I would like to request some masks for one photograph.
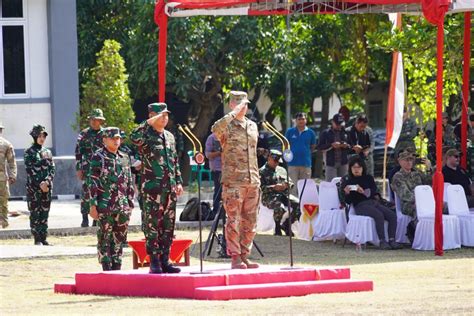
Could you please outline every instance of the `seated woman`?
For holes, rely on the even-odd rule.
[[[401,249],[402,247],[395,240],[397,220],[396,214],[392,211],[378,202],[380,196],[377,192],[377,188],[373,176],[367,174],[367,170],[364,162],[359,156],[355,156],[350,159],[348,169],[348,175],[342,178],[341,183],[341,187],[344,192],[346,202],[353,205],[357,215],[368,216],[374,218],[377,234],[380,240],[380,249],[386,250],[389,249]],[[384,221],[388,220],[388,230],[389,242],[385,242],[384,227]]]

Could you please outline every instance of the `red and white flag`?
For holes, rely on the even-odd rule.
[[[402,52],[393,52],[390,86],[387,111],[386,128],[386,137],[385,144],[389,147],[394,148],[396,145],[400,135],[403,123],[403,112],[405,104],[405,89],[404,74]],[[401,28],[401,14],[390,14],[389,17],[394,25],[394,28]]]

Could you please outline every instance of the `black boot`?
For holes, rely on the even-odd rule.
[[[93,227],[97,226],[97,220],[93,220],[92,225]]]
[[[53,246],[48,242],[46,241],[46,237],[44,237],[41,239],[41,243],[46,246]]]
[[[34,245],[42,245],[41,241],[40,240],[37,236],[34,236]]]
[[[111,270],[121,270],[121,263],[112,263],[111,268]]]
[[[150,268],[149,273],[154,274],[159,274],[163,273],[162,267],[160,261],[160,256],[158,255],[150,255]]]
[[[83,218],[81,225],[81,227],[88,227],[89,225],[89,221],[88,214],[82,214],[82,218]]]
[[[275,230],[274,235],[277,236],[282,236],[282,233],[281,229],[282,229],[281,225],[279,221],[275,221]]]
[[[104,263],[103,261],[102,266],[103,271],[111,271],[111,264],[109,263]]]
[[[283,229],[286,235],[286,236],[290,236],[290,233],[293,238],[294,236],[294,234],[291,229],[291,225],[289,225],[288,220],[285,220],[283,226],[282,224],[282,229]]]
[[[181,270],[179,268],[172,266],[169,262],[169,255],[165,255],[164,253],[161,257],[161,263],[162,269],[164,273],[179,273]]]

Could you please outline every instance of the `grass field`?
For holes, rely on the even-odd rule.
[[[174,315],[178,314],[209,315],[235,314],[242,315],[267,314],[286,314],[295,315],[318,314],[474,314],[474,249],[466,248],[445,252],[444,257],[435,257],[433,252],[421,252],[408,249],[397,251],[381,251],[370,248],[357,253],[353,245],[342,246],[331,242],[309,242],[294,239],[295,266],[350,266],[354,279],[369,279],[374,281],[374,292],[336,294],[320,294],[301,297],[221,302],[147,298],[139,298],[53,294],[54,282],[72,282],[75,272],[86,271],[99,271],[100,267],[95,256],[0,260],[0,310],[2,315],[37,314],[50,315],[54,314],[83,315],[110,314],[114,315],[145,314]],[[288,238],[268,235],[258,235],[256,241],[266,255],[263,259],[254,251],[253,259],[262,264],[288,265]],[[52,244],[64,246],[95,246],[95,236],[74,236],[70,237],[50,237]],[[197,240],[197,231],[176,231],[177,237]],[[21,245],[30,245],[32,240],[2,240],[0,244]],[[206,258],[205,265],[229,261],[224,259],[217,259],[214,251],[210,258]],[[131,269],[131,252],[127,250],[124,256],[124,269]],[[197,245],[193,250],[192,264],[199,264]],[[129,240],[142,238],[142,234],[135,233],[129,235]],[[207,237],[207,232],[202,236]]]

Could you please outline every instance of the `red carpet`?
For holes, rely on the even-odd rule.
[[[199,271],[199,267],[185,267],[180,274],[164,274],[154,275],[148,274],[148,269],[90,273],[77,273],[75,277],[75,284],[55,284],[55,293],[151,297],[200,299],[207,300],[253,299],[260,298],[300,296],[315,293],[324,293],[370,291],[374,290],[372,281],[364,281],[350,280],[350,268],[313,268],[289,269],[273,266],[265,266],[259,269],[237,270],[228,269],[229,265],[221,266],[212,265],[204,268],[204,272],[212,272],[207,274],[190,274]]]

